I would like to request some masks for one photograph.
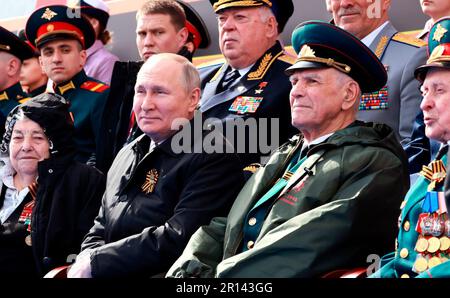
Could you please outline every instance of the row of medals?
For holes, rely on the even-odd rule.
[[[420,234],[416,243],[415,250],[418,254],[414,264],[413,271],[420,273],[425,271],[444,262],[448,261],[448,256],[450,245],[450,221],[446,213],[436,217],[436,214],[430,214],[423,219],[420,223],[422,233]]]

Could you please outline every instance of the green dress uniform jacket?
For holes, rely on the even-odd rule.
[[[28,95],[23,91],[21,86],[19,82],[4,90],[0,91],[0,112],[1,114],[0,119],[3,119],[0,124],[1,126],[1,131],[4,132],[4,125],[7,117],[10,111],[16,106],[23,103],[29,99]]]
[[[430,182],[421,175],[416,181],[409,191],[403,203],[399,220],[399,231],[396,243],[396,251],[385,255],[381,261],[381,268],[370,277],[383,278],[405,278],[409,277],[424,278],[446,278],[450,277],[450,262],[444,262],[419,274],[413,271],[413,268],[418,254],[415,250],[415,248],[419,235],[415,228],[417,224],[419,216],[422,212],[422,205]],[[445,165],[447,164],[447,156],[441,158]]]
[[[393,246],[396,232],[396,211],[409,186],[406,158],[391,128],[382,124],[356,122],[351,126],[336,132],[323,143],[309,149],[306,159],[289,180],[285,188],[267,204],[261,204],[258,208],[266,208],[264,220],[247,219],[249,212],[263,195],[273,186],[276,180],[280,178],[302,144],[302,139],[296,136],[272,154],[267,164],[256,172],[246,184],[238,196],[227,218],[214,218],[210,224],[199,229],[191,238],[182,255],[168,272],[168,276],[183,277],[315,277],[336,269],[364,265],[368,255],[385,253]],[[260,225],[259,232],[252,243],[243,243],[243,239],[249,236],[243,232],[250,225]]]
[[[102,116],[109,90],[109,86],[105,84],[87,76],[83,70],[75,75],[70,81],[59,84],[54,87],[55,93],[59,94],[70,102],[70,111],[74,118],[75,133],[74,137],[77,150],[76,160],[80,162],[95,166],[97,160],[102,160],[102,155],[97,153],[101,144],[98,139],[100,134],[100,129]]]
[[[377,100],[371,102],[366,93],[361,100],[360,109],[357,119],[364,121],[368,121],[384,123],[393,128],[398,139],[404,144],[410,141],[415,118],[420,110],[419,106],[422,98],[419,88],[419,83],[414,77],[414,70],[419,66],[425,64],[426,60],[426,47],[423,47],[426,43],[420,40],[406,36],[395,29],[391,23],[388,23],[381,31],[370,45],[368,45],[381,61],[386,68],[388,73],[388,81],[384,91],[375,92]]]

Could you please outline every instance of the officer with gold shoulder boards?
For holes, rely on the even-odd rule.
[[[426,137],[441,142],[441,147],[435,159],[429,164],[423,166],[419,177],[411,188],[401,206],[401,212],[399,220],[399,231],[396,243],[396,251],[386,255],[382,258],[381,269],[371,277],[380,277],[387,278],[400,277],[404,278],[413,277],[425,278],[430,277],[450,277],[450,262],[448,262],[450,249],[450,220],[448,216],[448,209],[444,194],[444,180],[446,176],[447,154],[447,144],[450,140],[450,114],[447,109],[450,101],[450,18],[445,18],[437,22],[430,31],[428,49],[430,55],[426,64],[417,68],[414,75],[422,84],[423,99],[420,107],[424,114]]]
[[[15,35],[4,28],[0,26],[0,115],[0,131],[3,132],[6,118],[10,111],[17,105],[26,101],[29,97],[23,91],[19,82],[21,66],[23,60],[33,57],[33,50]]]
[[[410,140],[415,117],[420,111],[419,107],[421,99],[418,82],[414,78],[413,73],[415,69],[426,62],[426,48],[421,49],[426,43],[421,40],[409,37],[402,33],[398,32],[389,19],[389,12],[391,5],[391,0],[372,1],[362,0],[350,0],[346,1],[330,0],[334,23],[357,37],[375,53],[385,66],[388,73],[388,80],[386,85],[376,92],[363,94],[359,108],[358,119],[365,121],[371,121],[384,123],[392,127],[396,133],[398,139],[404,145]],[[375,15],[374,9],[380,15]]]
[[[213,122],[222,125],[228,137],[232,135],[227,131],[229,124],[238,124],[240,120],[244,120],[248,123],[256,122],[258,131],[239,129],[234,129],[234,139],[228,139],[233,143],[236,150],[241,156],[243,167],[253,163],[260,163],[263,155],[268,155],[269,151],[286,140],[295,133],[291,120],[289,101],[289,91],[291,86],[288,79],[284,74],[284,70],[291,65],[294,59],[286,55],[278,38],[284,27],[294,10],[292,0],[253,0],[249,1],[233,0],[210,0],[217,17],[219,33],[219,45],[226,62],[222,64],[209,66],[200,70],[202,82],[202,96],[200,104],[200,108],[205,118],[218,118],[221,122]],[[276,142],[275,147],[266,149],[261,147],[270,144],[267,140]],[[268,122],[267,128],[261,124],[263,119]],[[238,137],[244,130],[246,135],[241,138]],[[261,142],[266,137],[265,142]]]
[[[42,67],[48,76],[54,83],[54,89],[56,93],[66,98],[70,103],[70,111],[73,115],[74,119],[75,133],[74,137],[76,142],[77,152],[76,160],[94,166],[103,159],[98,153],[101,145],[98,140],[102,116],[109,90],[109,86],[101,82],[87,76],[83,69],[86,59],[86,49],[92,45],[95,39],[94,31],[88,20],[78,15],[76,10],[60,5],[54,5],[40,8],[33,12],[27,22],[25,32],[30,42],[40,50],[41,54],[39,58]]]

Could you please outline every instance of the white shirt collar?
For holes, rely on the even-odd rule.
[[[238,69],[238,71],[240,75],[240,77],[242,77],[246,75],[250,70],[253,66],[255,64],[251,64],[251,65],[247,67],[242,69]],[[230,66],[231,67],[231,71],[235,70],[234,68]]]
[[[365,45],[369,47],[375,39],[378,34],[386,27],[389,22],[387,21],[381,25],[380,26],[365,37],[362,39],[361,40]]]
[[[323,142],[327,139],[332,135],[335,133],[333,132],[319,137],[315,139],[308,143],[305,139],[302,146],[302,148],[308,146],[318,144]]]

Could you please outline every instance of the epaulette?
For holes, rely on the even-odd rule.
[[[279,55],[278,60],[279,60],[287,63],[292,65],[295,64],[295,63],[297,59],[296,57],[289,54],[284,54],[280,56]]]
[[[89,91],[101,93],[110,88],[109,87],[109,86],[103,83],[92,81],[86,81],[79,87],[82,89],[89,90]]]
[[[32,98],[30,97],[26,97],[24,98],[23,98],[17,101],[20,103],[21,104],[22,104],[26,102]]]
[[[244,168],[243,171],[252,172],[250,173],[255,173],[261,166],[262,165],[257,163],[253,163],[249,165]]]
[[[399,32],[393,36],[392,39],[396,41],[400,42],[417,47],[427,46],[426,45],[428,44],[426,42],[422,40],[412,36],[411,34],[406,34],[402,32]]]
[[[217,66],[225,63],[225,59],[224,59],[223,55],[219,54],[215,55],[211,55],[198,57],[193,58],[193,64],[199,69],[208,67],[213,66]]]

